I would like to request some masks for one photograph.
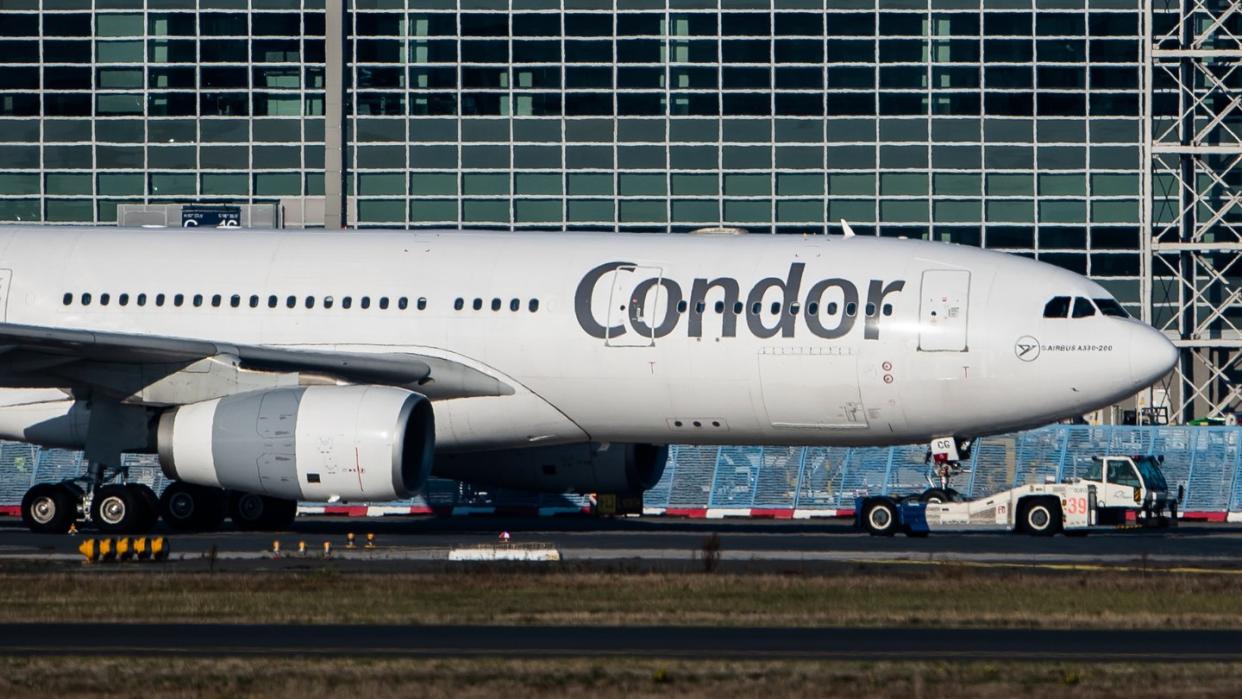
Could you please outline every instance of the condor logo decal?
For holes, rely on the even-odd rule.
[[[1033,361],[1040,355],[1040,344],[1036,339],[1029,335],[1020,337],[1015,343],[1015,355],[1021,360],[1027,362]]]
[[[617,338],[631,331],[643,337],[660,338],[672,334],[679,326],[683,314],[688,316],[686,335],[692,338],[702,337],[705,300],[712,288],[722,293],[721,334],[724,338],[737,336],[739,315],[745,315],[746,330],[757,338],[794,337],[799,319],[813,335],[827,339],[841,338],[850,332],[859,316],[864,320],[864,339],[878,339],[883,307],[889,297],[902,291],[906,281],[872,279],[867,282],[865,302],[860,303],[860,289],[847,278],[830,278],[817,281],[802,295],[804,263],[792,263],[784,278],[768,277],[759,280],[747,292],[741,313],[735,312],[742,300],[742,289],[738,280],[730,277],[692,279],[688,300],[680,283],[668,277],[653,277],[636,282],[627,294],[627,317],[600,319],[592,309],[603,307],[597,301],[606,301],[610,292],[608,285],[599,283],[619,271],[643,269],[630,262],[612,261],[598,266],[586,273],[577,286],[574,302],[577,322],[589,336],[601,339]],[[772,289],[779,295],[778,314],[756,312],[765,310]],[[662,308],[648,310],[644,307],[653,291]],[[800,303],[799,313],[790,312],[793,306]],[[609,326],[613,320],[622,321]]]

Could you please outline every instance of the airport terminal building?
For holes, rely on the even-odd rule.
[[[1125,0],[355,0],[345,22],[345,160],[349,221],[357,226],[676,231],[723,225],[759,232],[823,233],[847,218],[859,232],[938,239],[1023,252],[1102,280],[1126,303],[1139,304],[1143,6]],[[276,203],[283,226],[321,225],[325,187],[325,35],[330,29],[321,0],[0,0],[0,222],[113,223],[123,204]]]

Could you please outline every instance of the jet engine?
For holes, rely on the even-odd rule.
[[[556,493],[639,493],[655,486],[662,476],[667,461],[668,447],[646,444],[577,444],[569,445],[443,455],[438,457],[433,471],[435,476],[468,482],[474,485]]]
[[[410,497],[422,488],[430,473],[434,449],[434,418],[431,403],[425,396],[395,387],[365,386],[314,386],[265,390],[233,395],[170,409],[161,415],[156,438],[161,467],[167,477],[199,485],[221,487],[288,499],[327,501],[344,500],[384,500]]]

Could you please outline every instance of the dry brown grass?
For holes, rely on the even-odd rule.
[[[701,661],[669,661],[617,658],[593,659],[506,660],[497,658],[384,660],[232,658],[228,659],[54,658],[0,658],[0,696],[18,699],[49,696],[64,699],[96,697],[175,698],[260,697],[299,699],[347,696],[381,699],[410,696],[479,698],[542,696],[641,697],[670,696],[716,698],[764,696],[891,697],[1099,696],[1172,695],[1187,697],[1235,697],[1242,693],[1242,664],[1183,664],[1154,668],[1144,664],[1020,663]]]
[[[451,624],[665,624],[818,626],[940,625],[950,618],[958,626],[1097,628],[1154,628],[1177,627],[1242,628],[1242,576],[1167,573],[1156,575],[1108,572],[1038,573],[999,573],[958,568],[861,570],[818,575],[591,572],[551,569],[542,571],[485,569],[432,573],[373,573],[328,571],[176,572],[98,567],[50,572],[0,571],[0,621],[255,622]]]

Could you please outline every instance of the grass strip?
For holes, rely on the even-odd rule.
[[[930,626],[1080,628],[1242,628],[1242,579],[1232,575],[1160,573],[995,571],[949,566],[903,570],[864,567],[828,574],[654,573],[574,570],[569,568],[475,568],[423,573],[372,573],[328,569],[196,572],[99,566],[48,571],[0,569],[0,622],[100,621],[165,622],[477,624],[659,624],[810,626]]]

